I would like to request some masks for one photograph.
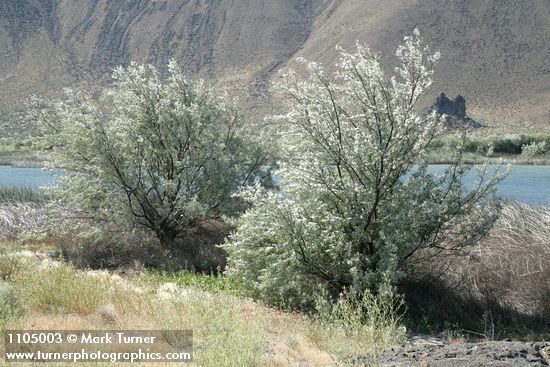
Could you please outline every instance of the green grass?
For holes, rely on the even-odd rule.
[[[48,197],[46,193],[41,189],[33,187],[27,186],[6,186],[0,185],[0,203],[11,203],[15,202],[26,203],[43,203],[47,201]]]
[[[23,308],[23,314],[7,315],[0,320],[0,329],[33,327],[42,328],[79,329],[115,328],[128,329],[169,329],[194,330],[194,362],[186,365],[211,367],[226,366],[258,366],[265,350],[269,328],[268,309],[249,300],[218,292],[205,292],[203,288],[223,290],[228,289],[221,279],[216,281],[213,276],[193,274],[176,274],[170,277],[162,274],[148,274],[116,280],[111,279],[109,273],[93,275],[85,271],[78,271],[66,263],[44,266],[3,251],[0,257],[5,276],[15,288],[18,299]],[[184,296],[167,299],[159,298],[156,291],[165,281],[179,279],[178,283],[193,284],[186,291]],[[112,304],[117,312],[115,325],[104,323],[98,316],[97,310],[104,304]],[[105,365],[109,364],[82,363],[81,365]]]
[[[484,162],[488,157],[496,159],[501,158],[505,161],[515,164],[550,164],[550,150],[544,153],[535,157],[522,154],[523,147],[530,144],[544,142],[550,148],[550,134],[541,133],[537,134],[527,134],[495,135],[483,137],[468,136],[464,142],[465,161],[472,164]],[[462,142],[461,138],[451,135],[447,135],[433,141],[431,147],[428,157],[428,162],[436,164],[443,164],[451,162],[455,153]]]
[[[222,292],[226,294],[239,295],[243,295],[245,291],[242,285],[235,280],[224,276],[219,276],[212,274],[203,274],[185,270],[174,273],[162,271],[151,271],[143,275],[142,281],[150,283],[173,283],[179,286],[191,287],[203,291],[218,292]]]
[[[402,342],[405,336],[406,330],[400,326],[403,315],[404,307],[403,299],[392,291],[381,291],[377,295],[367,291],[360,295],[350,292],[343,292],[335,303],[330,303],[320,297],[317,303],[317,313],[314,318],[318,321],[310,325],[310,333],[316,341],[332,354],[337,355],[346,366],[375,366],[379,362],[388,346]],[[387,290],[391,289],[388,281],[385,285]]]
[[[45,146],[40,143],[30,139],[24,140],[8,140],[0,141],[0,165],[8,165],[20,167],[44,167],[47,162],[51,160],[51,152],[47,150]]]
[[[151,315],[156,329],[168,329],[194,330],[194,353],[196,365],[216,367],[233,366],[254,367],[259,365],[259,358],[263,354],[268,335],[269,325],[267,310],[261,306],[251,303],[247,303],[237,297],[220,294],[213,294],[200,291],[191,291],[186,295],[184,300],[170,300],[159,303],[151,302]],[[170,317],[165,313],[170,309]]]
[[[44,268],[39,271],[28,265],[19,269],[12,277],[12,281],[17,287],[17,291],[22,302],[28,309],[45,313],[75,313],[81,315],[87,315],[93,313],[99,305],[104,304],[108,293],[105,285],[93,278],[78,274],[74,268],[63,264],[48,268]]]

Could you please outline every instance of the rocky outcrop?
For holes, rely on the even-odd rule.
[[[461,118],[466,118],[466,100],[459,94],[454,100],[450,100],[445,94],[446,93],[441,93],[434,103],[433,107],[438,113],[443,114],[452,115]]]
[[[390,348],[386,352],[382,363],[382,367],[408,367],[412,366],[435,367],[478,367],[491,366],[530,367],[549,366],[549,360],[550,342],[534,342],[530,343],[513,341],[487,341],[472,343],[468,342],[452,343],[444,343],[442,339],[422,337],[411,338],[404,346]]]
[[[483,126],[467,116],[466,109],[466,101],[463,96],[459,95],[453,100],[451,100],[443,93],[441,93],[432,106],[431,109],[442,115],[446,115],[446,118],[449,128],[478,128]]]

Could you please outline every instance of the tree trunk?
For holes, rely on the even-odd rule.
[[[177,235],[178,234],[173,231],[167,230],[160,230],[156,232],[156,235],[159,240],[160,244],[162,248],[167,249],[171,251],[177,249],[176,237]]]

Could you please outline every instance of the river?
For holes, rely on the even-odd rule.
[[[498,184],[498,195],[512,200],[516,200],[524,203],[538,205],[550,205],[550,166],[526,165],[514,165],[511,174]],[[51,185],[55,182],[55,174],[40,168],[22,168],[7,166],[0,166],[0,185],[11,186],[22,186],[39,187]],[[445,171],[446,165],[430,165],[429,172],[436,174]],[[466,186],[473,184],[474,174],[468,176],[465,182]]]

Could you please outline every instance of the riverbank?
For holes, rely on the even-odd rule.
[[[43,149],[21,148],[0,147],[0,166],[4,165],[22,168],[42,168],[53,162],[53,155],[52,151]],[[518,165],[550,165],[550,156],[546,155],[541,157],[526,157],[519,154],[508,154],[494,155],[490,157],[481,154],[471,153],[466,153],[463,158],[465,163],[470,164],[485,164],[488,160],[490,164],[497,164],[501,162],[505,164]],[[449,164],[453,162],[454,157],[452,152],[447,150],[436,150],[429,153],[427,157],[428,164]]]
[[[42,168],[48,166],[53,160],[51,151],[45,150],[19,149],[13,151],[0,149],[0,166],[11,166],[21,168]],[[538,165],[543,166],[550,165],[550,157],[527,158],[520,155],[504,155],[494,156],[489,158],[482,155],[469,153],[464,156],[464,162],[467,164],[485,164],[487,161],[491,164],[497,164],[501,163],[515,165]],[[454,161],[451,153],[439,152],[431,152],[427,157],[428,164],[450,164]]]
[[[493,340],[490,334],[470,340],[452,330],[431,334],[408,334],[405,328],[397,324],[382,326],[379,319],[369,327],[343,326],[336,321],[326,322],[314,316],[271,308],[245,296],[239,285],[226,278],[189,272],[165,273],[138,268],[128,268],[109,271],[103,270],[77,269],[61,260],[58,252],[40,246],[31,250],[4,243],[0,250],[0,304],[0,330],[145,330],[166,329],[193,330],[193,362],[188,366],[225,367],[242,366],[267,367],[308,366],[312,367],[363,366],[470,366],[479,367],[491,364],[506,366],[547,366],[549,362],[550,343],[542,341],[543,335],[530,337],[531,341]],[[44,366],[61,366],[55,363],[43,363]],[[77,363],[82,366],[96,364]],[[132,363],[137,366],[148,364]]]
[[[450,133],[434,140],[427,158],[428,164],[450,164],[459,145],[464,145],[464,161],[469,164],[483,164],[489,159],[489,163],[497,163],[502,160],[505,164],[520,165],[550,165],[550,133],[508,134],[493,134],[483,137],[477,129],[463,139],[455,134]],[[17,167],[43,167],[52,161],[52,151],[42,144],[34,137],[20,140],[8,140],[0,141],[0,165],[9,165]]]
[[[143,264],[152,256],[150,251],[127,251],[139,243],[130,234],[85,242],[56,232],[44,238],[32,233],[44,234],[43,227],[50,215],[46,208],[36,204],[0,204],[0,305],[0,329],[68,329],[76,330],[99,329],[194,329],[194,366],[356,366],[459,365],[473,357],[472,367],[498,362],[502,365],[542,366],[547,350],[549,311],[546,293],[550,286],[550,253],[547,240],[550,210],[518,204],[507,204],[490,235],[463,255],[440,255],[423,266],[424,273],[440,275],[436,280],[423,280],[420,267],[416,273],[417,287],[399,287],[408,306],[399,310],[379,309],[364,322],[359,322],[357,309],[350,308],[337,319],[325,319],[317,315],[275,309],[252,299],[236,281],[230,278],[186,271],[164,271],[159,268],[146,268]],[[65,262],[70,258],[77,265],[79,256],[120,257],[126,264],[106,270],[92,270]],[[426,339],[436,339],[437,345],[426,345]],[[418,340],[417,333],[427,333],[428,337]],[[104,246],[109,252],[96,251]],[[370,307],[380,307],[381,303],[373,303]],[[71,258],[62,254],[70,250]]]
[[[29,142],[23,143],[9,143],[0,144],[0,166],[6,165],[11,166],[25,168],[39,168],[47,166],[53,159],[51,150],[44,149],[44,147],[36,146]]]
[[[503,162],[515,165],[550,165],[550,134],[546,133],[514,134],[496,134],[483,136],[479,135],[482,132],[475,130],[465,137],[450,133],[436,139],[432,142],[430,150],[428,154],[428,162],[431,164],[450,164],[454,158],[456,152],[460,146],[464,153],[463,158],[467,163],[474,164],[484,163],[489,159],[492,163],[502,160]]]
[[[402,367],[419,366],[442,367],[483,367],[487,366],[536,367],[548,366],[550,362],[550,342],[519,342],[510,340],[504,341],[488,341],[466,342],[462,340],[447,340],[443,338],[423,335],[409,337],[406,343],[389,348],[385,353],[382,363],[382,367]]]
[[[534,157],[526,157],[519,154],[514,155],[510,154],[496,155],[489,157],[480,154],[470,153],[466,153],[463,157],[464,163],[476,165],[488,163],[493,164],[509,164],[513,166],[516,165],[524,165],[545,166],[550,165],[550,156]],[[452,153],[448,151],[433,151],[428,154],[427,159],[428,164],[438,165],[441,164],[452,164],[454,157]]]

